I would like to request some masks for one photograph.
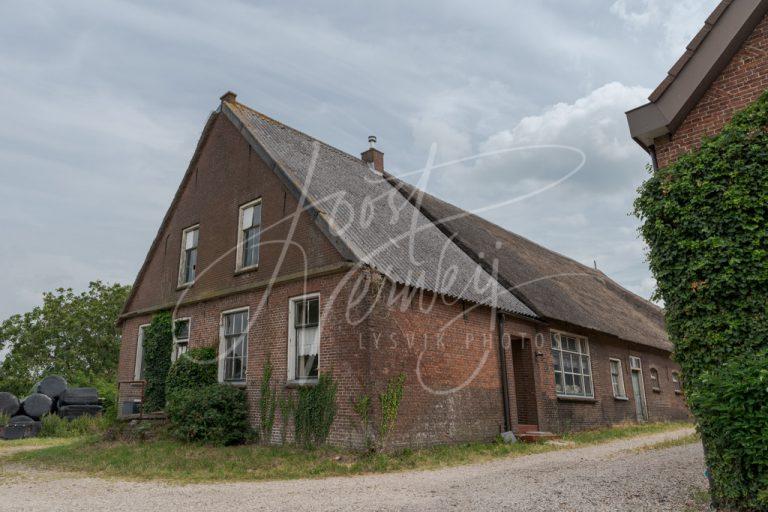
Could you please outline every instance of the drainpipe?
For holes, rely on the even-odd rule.
[[[502,396],[503,402],[504,426],[504,431],[507,432],[511,430],[511,422],[509,406],[509,391],[506,358],[503,341],[504,333],[504,315],[501,313],[497,313],[498,329],[498,339],[499,357],[501,377]]]
[[[656,151],[654,145],[651,145],[648,149],[652,162],[652,168],[654,172],[658,170],[658,163]]]

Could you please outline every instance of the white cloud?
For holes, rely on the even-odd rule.
[[[661,30],[662,34],[659,50],[668,55],[676,57],[683,51],[685,47],[702,26],[706,17],[702,13],[709,14],[720,1],[718,0],[616,0],[610,7],[610,12],[624,22],[627,27],[638,31]]]

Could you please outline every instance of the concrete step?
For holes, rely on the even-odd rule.
[[[528,432],[522,433],[517,436],[519,440],[523,442],[530,443],[542,442],[560,439],[560,436],[550,432],[536,431],[530,431]]]
[[[517,424],[513,429],[516,435],[524,434],[528,432],[537,431],[539,430],[539,426],[535,424]]]

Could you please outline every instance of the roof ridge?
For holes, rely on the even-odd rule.
[[[367,166],[365,162],[360,158],[355,156],[309,134],[303,131],[286,124],[247,105],[236,101],[235,102],[231,102],[250,111],[260,117],[274,124],[300,134],[300,135],[318,143],[333,151],[362,165]]]
[[[586,270],[591,276],[601,279],[605,279],[608,281],[621,292],[627,294],[660,311],[664,310],[649,300],[628,289],[616,281],[601,270],[592,268],[558,251],[549,248],[539,243],[503,227],[487,219],[467,210],[442,199],[402,180],[391,174],[387,175],[402,183],[405,183],[421,194],[427,195],[433,199],[449,205],[468,215],[479,219],[508,234],[516,237],[543,250],[567,260]],[[481,224],[475,226],[491,235],[493,235],[486,227]],[[436,222],[440,222],[439,218]]]

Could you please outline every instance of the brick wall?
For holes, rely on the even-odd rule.
[[[246,386],[253,425],[258,425],[258,391],[266,357],[274,364],[274,381],[280,393],[296,393],[287,383],[288,299],[308,293],[320,293],[322,313],[320,371],[332,372],[339,385],[337,416],[330,435],[332,444],[362,448],[364,442],[359,419],[352,409],[353,401],[365,393],[373,399],[374,417],[378,417],[378,396],[391,378],[405,372],[406,380],[400,417],[391,439],[391,446],[423,446],[442,443],[491,439],[503,430],[504,422],[496,315],[492,310],[393,285],[371,270],[337,270],[314,276],[313,271],[340,265],[342,258],[309,218],[303,213],[292,240],[307,251],[290,248],[281,266],[277,265],[289,225],[276,223],[297,206],[275,175],[252,151],[228,120],[220,116],[213,121],[210,135],[190,176],[182,186],[182,192],[128,310],[173,306],[174,318],[191,318],[190,347],[218,346],[222,311],[249,307],[250,321]],[[634,347],[609,336],[590,335],[596,400],[585,403],[565,402],[555,396],[548,325],[508,317],[504,324],[504,350],[509,388],[508,403],[512,424],[538,421],[541,428],[556,431],[585,428],[634,419],[633,403],[613,400],[607,357],[623,357],[627,392],[631,395],[627,355],[640,353],[645,373],[655,364],[663,381],[661,393],[646,390],[650,419],[667,419],[688,416],[681,398],[671,391],[669,354]],[[242,274],[235,273],[235,251],[239,205],[262,197],[263,236],[259,269]],[[182,229],[200,223],[198,279],[189,291],[176,290]],[[137,314],[124,320],[119,371],[120,381],[133,381],[139,326],[150,322],[151,314]],[[272,439],[279,440],[282,421],[278,414]],[[260,284],[275,276],[284,279],[267,288]],[[289,441],[294,427],[289,424]]]
[[[291,239],[299,246],[289,245],[285,258],[279,263],[284,240],[288,239],[291,219],[280,222],[296,210],[297,203],[275,174],[252,150],[247,142],[227,118],[219,114],[214,122],[209,136],[189,177],[182,185],[181,195],[145,271],[143,279],[137,284],[134,298],[128,306],[128,312],[175,302],[182,298],[187,301],[208,297],[218,292],[262,281],[340,262],[343,259],[306,213],[302,214]],[[235,273],[239,206],[262,197],[262,229],[259,268],[243,273]],[[200,224],[197,274],[194,288],[177,290],[182,230],[195,224]]]
[[[664,168],[681,154],[699,145],[702,137],[716,135],[725,123],[731,119],[734,113],[756,100],[768,87],[768,17],[765,17],[759,24],[717,79],[712,84],[700,100],[673,134],[654,140],[659,166]]]
[[[594,399],[560,398],[556,393],[552,367],[552,353],[547,332],[545,347],[537,357],[537,381],[539,388],[539,424],[541,428],[557,432],[585,429],[637,420],[635,401],[630,374],[629,356],[638,356],[641,360],[648,416],[649,421],[685,420],[690,416],[683,396],[674,392],[671,377],[672,371],[679,371],[679,366],[671,360],[669,353],[627,342],[609,335],[556,326],[562,330],[587,337],[589,345],[594,392]],[[622,361],[622,371],[627,400],[620,400],[613,396],[609,361],[612,357]],[[651,389],[650,368],[654,368],[659,372],[660,392],[655,392]]]

